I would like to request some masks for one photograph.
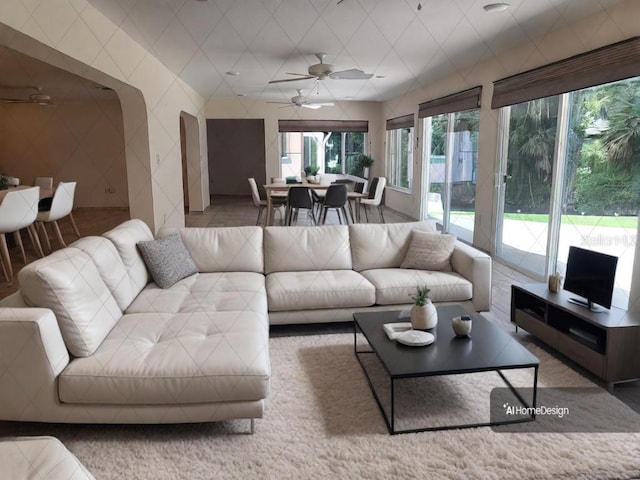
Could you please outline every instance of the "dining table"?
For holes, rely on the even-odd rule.
[[[267,202],[267,213],[265,217],[265,225],[272,225],[273,221],[273,197],[286,197],[290,188],[307,187],[314,190],[321,196],[329,188],[330,184],[322,183],[312,183],[304,180],[299,183],[288,183],[280,182],[267,184],[263,185],[266,192]],[[351,220],[359,224],[360,220],[360,200],[366,196],[365,194],[351,191],[348,191],[348,201],[354,200],[356,203],[355,218]]]
[[[27,185],[20,185],[16,186],[12,186],[4,190],[0,190],[0,204],[4,198],[8,193],[30,188],[33,188],[33,186]],[[49,198],[53,196],[55,189],[40,188],[39,195],[40,200],[45,198]]]

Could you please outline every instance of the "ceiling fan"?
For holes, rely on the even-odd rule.
[[[286,106],[295,106],[308,108],[313,109],[318,109],[322,107],[330,107],[335,105],[331,102],[324,102],[320,103],[316,102],[310,102],[307,97],[303,95],[303,89],[297,89],[298,95],[291,98],[289,102],[265,102],[267,103],[278,104],[282,104]]]
[[[13,98],[0,98],[0,103],[19,103],[23,104],[28,103],[36,104],[44,106],[55,105],[50,96],[42,93],[41,88],[37,87],[9,87],[12,88],[26,90],[35,90],[37,93],[30,94],[28,98],[19,99]],[[8,88],[6,87],[0,87],[1,88]]]
[[[334,71],[334,66],[330,64],[324,63],[325,53],[316,53],[315,55],[321,62],[308,67],[308,74],[293,73],[285,72],[289,75],[294,75],[300,78],[283,79],[270,81],[269,84],[303,80],[310,79],[324,80],[325,78],[338,79],[346,79],[363,80],[370,79],[374,74],[368,74],[359,69],[355,68],[338,71]]]

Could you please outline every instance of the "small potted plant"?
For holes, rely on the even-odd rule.
[[[412,327],[417,330],[424,330],[434,328],[437,324],[437,310],[431,301],[428,296],[430,289],[426,287],[418,287],[416,293],[410,296],[414,304],[411,309],[410,316]]]
[[[359,165],[362,169],[364,179],[365,178],[369,178],[370,169],[371,167],[375,162],[375,160],[371,157],[365,154],[361,154],[358,160]]]
[[[0,175],[0,190],[4,190],[8,189],[9,181],[8,182],[8,177],[4,175]]]
[[[319,183],[319,177],[318,173],[320,169],[319,166],[315,165],[309,165],[305,167],[304,168],[305,176],[308,182],[311,183]]]

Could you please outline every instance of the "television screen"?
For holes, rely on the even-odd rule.
[[[570,299],[576,303],[583,304],[592,310],[597,310],[592,304],[597,304],[607,308],[611,307],[615,275],[618,258],[613,256],[577,247],[570,246],[565,277],[564,289],[584,298],[586,302],[579,299]]]

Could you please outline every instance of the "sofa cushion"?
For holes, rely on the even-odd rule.
[[[153,283],[149,284],[138,296],[125,312],[128,313],[147,313],[151,312],[174,313],[234,311],[246,310],[263,314],[267,313],[267,304],[265,288],[265,277],[261,274],[249,272],[225,272],[221,273],[200,273],[181,280],[168,289],[161,289]]]
[[[438,271],[451,271],[451,256],[455,246],[456,236],[451,234],[447,234],[424,232],[415,229],[412,233],[410,243],[405,257],[400,267],[403,268]]]
[[[59,377],[59,393],[61,402],[77,404],[113,404],[146,405],[223,402],[228,401],[248,401],[264,399],[268,394],[270,372],[268,342],[268,320],[252,311],[236,312],[165,314],[152,313],[124,315],[93,356],[72,361]]]
[[[88,254],[76,248],[69,247],[57,251],[24,267],[18,274],[22,296],[29,306],[48,308],[55,313],[64,341],[70,353],[78,358],[92,355],[122,315],[122,311],[104,282],[96,266]]]
[[[99,271],[100,275],[118,304],[121,310],[125,310],[134,299],[138,293],[138,289],[134,288],[130,277],[124,264],[113,243],[105,237],[82,237],[69,246],[77,248],[85,252],[89,255]]]
[[[202,228],[162,228],[157,236],[162,237],[173,232],[178,232],[198,269],[200,273],[217,272],[250,272],[263,273],[264,269],[263,240],[263,232],[261,227],[251,226],[242,227]]]
[[[365,270],[381,268],[399,268],[406,255],[413,230],[436,232],[433,222],[429,221],[415,222],[388,224],[349,224],[349,233],[353,265],[353,269],[359,272]]]
[[[179,234],[175,233],[155,240],[138,242],[138,246],[147,267],[156,285],[163,289],[169,287],[178,281],[186,277],[194,274],[198,271],[196,266],[184,245]]]
[[[266,227],[264,233],[265,273],[281,272],[352,269],[348,226],[319,226],[315,227],[299,226],[277,227]]]
[[[319,270],[321,271],[297,272],[278,272],[267,275],[266,282],[269,310],[276,311],[369,306],[375,303],[375,290],[372,284],[359,274],[351,270]]]
[[[143,289],[150,280],[149,274],[143,259],[137,247],[137,242],[153,240],[153,235],[146,224],[142,221],[137,219],[133,219],[122,223],[113,229],[103,234],[103,236],[109,239],[115,246],[126,268],[136,295]]]
[[[376,294],[376,303],[380,305],[403,304],[411,303],[410,296],[415,294],[416,288],[424,286],[430,289],[429,298],[434,302],[444,302],[465,301],[472,298],[473,285],[463,277],[453,272],[439,272],[394,268],[389,269],[372,269],[360,273],[375,286]]]

